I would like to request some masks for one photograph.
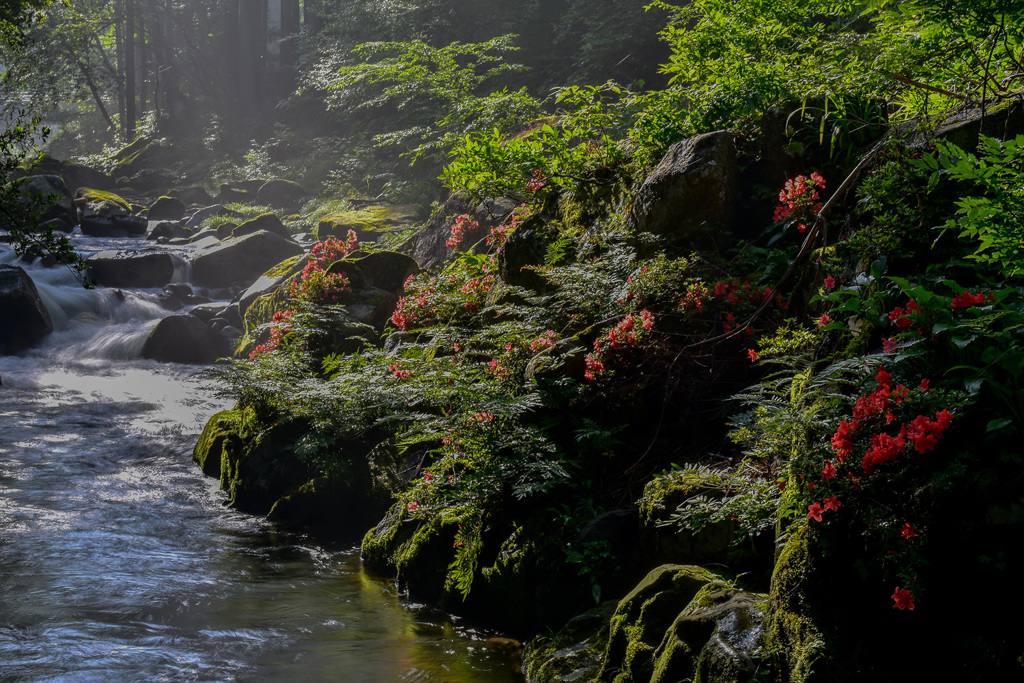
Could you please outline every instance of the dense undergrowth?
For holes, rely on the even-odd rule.
[[[1020,628],[973,616],[969,594],[999,594],[1010,614],[1021,607],[1010,586],[1024,559],[1013,537],[1020,529],[1024,292],[1021,281],[1024,142],[1019,125],[1023,5],[1002,0],[963,4],[947,0],[765,3],[697,0],[683,7],[654,3],[672,21],[662,35],[670,49],[663,88],[617,83],[564,85],[541,98],[508,61],[514,38],[463,36],[433,46],[416,35],[341,37],[355,52],[318,63],[305,83],[362,126],[360,140],[337,143],[348,164],[381,163],[402,147],[428,176],[385,170],[366,186],[394,197],[417,196],[440,174],[449,191],[471,202],[501,199],[510,209],[486,229],[469,213],[448,216],[447,264],[409,277],[384,333],[342,343],[351,287],[332,262],[371,254],[385,243],[325,242],[296,271],[279,307],[223,376],[254,433],[276,429],[299,435],[278,456],[340,481],[353,476],[374,453],[397,454],[402,465],[382,475],[393,502],[381,524],[364,535],[363,553],[376,568],[396,572],[413,594],[481,614],[527,634],[596,602],[619,596],[647,571],[654,555],[597,532],[616,512],[633,511],[657,533],[694,535],[723,525],[730,530],[723,574],[771,596],[762,659],[772,679],[894,679],[948,665],[901,653],[933,651],[942,630],[967,629],[948,652],[980,681],[1017,673]],[[640,185],[674,142],[721,129],[732,130],[741,163],[741,218],[678,235],[642,232],[631,219]],[[254,174],[286,174],[303,156],[275,163],[270,143],[249,153]],[[963,149],[942,136],[954,113],[969,122],[957,129]],[[353,190],[351,169],[340,168],[327,188]]]

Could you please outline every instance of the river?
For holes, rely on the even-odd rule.
[[[157,363],[138,359],[145,335],[168,312],[157,306],[155,291],[83,290],[65,269],[25,266],[55,318],[57,330],[32,350],[0,360],[0,681],[402,681],[509,682],[518,680],[507,655],[488,646],[499,641],[429,607],[405,602],[389,581],[369,576],[360,565],[358,549],[281,530],[261,519],[226,509],[216,481],[205,478],[191,460],[191,449],[207,418],[227,406],[200,367]],[[82,250],[126,246],[108,242],[93,244],[78,238]],[[14,254],[0,250],[0,262],[13,262]]]

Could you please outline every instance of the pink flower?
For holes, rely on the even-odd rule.
[[[822,314],[817,323],[819,327],[824,327],[830,322],[830,318],[827,313]]]
[[[407,506],[407,510],[411,513],[415,513],[419,508],[419,504],[415,501],[410,501]]]
[[[831,276],[827,276],[824,280],[824,284],[827,290],[831,290],[835,288],[836,282],[835,278]]]

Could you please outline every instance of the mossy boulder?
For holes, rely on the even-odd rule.
[[[600,605],[571,619],[557,632],[538,636],[529,641],[524,650],[524,672],[531,683],[561,683],[567,681],[589,682],[595,680],[600,673],[608,637],[609,622],[617,606],[616,601],[606,601]]]
[[[19,184],[19,190],[26,198],[26,204],[31,199],[42,200],[45,205],[39,218],[44,222],[54,219],[69,220],[74,222],[75,214],[71,195],[63,179],[56,175],[34,175],[26,178]]]
[[[331,215],[320,220],[313,233],[314,240],[321,241],[331,236],[346,241],[349,230],[353,230],[360,242],[376,241],[384,234],[401,230],[423,221],[423,211],[418,205],[375,205]]]
[[[461,520],[456,516],[434,516],[423,518],[408,510],[404,502],[395,503],[381,521],[364,535],[361,545],[361,556],[366,567],[377,574],[396,576],[400,587],[416,599],[431,602],[440,601],[444,593],[448,567],[452,559],[452,548]]]
[[[788,681],[795,683],[822,679],[813,676],[819,661],[825,657],[826,642],[813,614],[813,606],[806,591],[814,570],[809,528],[804,524],[793,531],[782,550],[776,562],[770,590],[770,610],[766,625],[766,642],[769,647],[782,653],[788,669]]]
[[[209,419],[193,450],[193,459],[206,476],[220,479],[222,474],[222,464],[225,457],[230,458],[242,449],[245,430],[245,414],[240,409],[219,412]]]
[[[612,683],[673,683],[684,680],[708,683],[744,682],[753,680],[761,653],[766,597],[739,591],[710,571],[697,566],[664,565],[651,571],[627,596],[620,600],[609,622],[607,643],[600,672],[595,680]]]
[[[112,155],[113,168],[110,175],[114,177],[120,187],[130,187],[140,191],[147,191],[171,185],[172,179],[169,169],[190,159],[194,162],[196,150],[174,145],[167,138],[155,139],[142,136]]]
[[[131,213],[131,204],[117,193],[85,187],[76,189],[75,196],[76,201],[81,207],[84,215],[94,214],[103,216],[126,215]]]
[[[304,250],[296,243],[271,232],[261,231],[250,234],[231,238],[197,251],[193,258],[193,278],[196,285],[211,287],[247,286],[256,280],[260,275],[286,258],[302,254]]]

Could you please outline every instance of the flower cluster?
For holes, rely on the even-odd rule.
[[[779,206],[774,210],[773,221],[778,222],[789,220],[797,223],[797,230],[802,233],[806,230],[806,222],[812,220],[815,215],[821,211],[822,206],[817,189],[825,189],[825,179],[816,172],[807,177],[800,175],[786,181],[784,188],[779,194]]]
[[[450,227],[450,235],[446,242],[447,248],[453,248],[459,245],[466,236],[476,231],[479,227],[479,222],[472,220],[468,214],[461,214],[456,217],[454,222]]]
[[[412,372],[411,371],[403,369],[401,365],[397,363],[392,363],[388,365],[388,371],[396,378],[400,380],[405,380],[412,376]]]
[[[534,353],[554,346],[558,339],[558,334],[553,330],[548,330],[530,343],[530,350]]]
[[[981,292],[974,294],[968,291],[964,292],[954,297],[951,303],[951,307],[954,311],[967,309],[977,305],[983,304],[986,301],[994,301],[995,297],[991,292]]]
[[[300,276],[289,285],[289,298],[315,303],[337,303],[348,288],[349,284],[345,275],[341,273],[330,273],[326,270],[331,264],[355,251],[358,247],[358,239],[356,233],[349,229],[346,242],[342,242],[336,238],[330,237],[318,243],[311,248],[308,259]]]
[[[494,247],[499,251],[512,233],[528,218],[532,215],[532,210],[525,203],[514,209],[511,215],[504,221],[500,224],[492,227],[487,238],[487,244]]]
[[[287,334],[291,332],[291,326],[288,324],[295,311],[287,310],[275,312],[272,318],[273,327],[270,328],[270,338],[266,343],[257,345],[250,353],[248,357],[250,361],[255,360],[260,354],[272,352],[281,346]]]
[[[843,463],[854,450],[855,439],[867,432],[869,446],[861,461],[862,468],[865,474],[869,474],[884,463],[895,460],[911,446],[920,455],[934,450],[939,440],[952,421],[952,414],[945,409],[937,413],[934,420],[922,415],[902,424],[895,435],[882,431],[870,433],[875,429],[889,425],[897,420],[893,409],[901,404],[910,394],[911,390],[902,384],[893,389],[890,374],[880,367],[876,375],[877,389],[858,398],[853,409],[853,420],[841,422],[831,441],[838,462]],[[922,393],[928,391],[928,384],[926,379],[918,388]]]
[[[635,347],[639,346],[644,337],[653,329],[654,317],[646,308],[637,313],[629,313],[613,328],[597,339],[593,343],[594,352],[586,356],[585,360],[586,366],[584,377],[588,380],[594,380],[596,376],[606,371],[605,362],[612,351],[626,347]]]
[[[534,169],[531,180],[528,181],[525,187],[526,192],[533,195],[547,185],[547,178],[540,169]]]

